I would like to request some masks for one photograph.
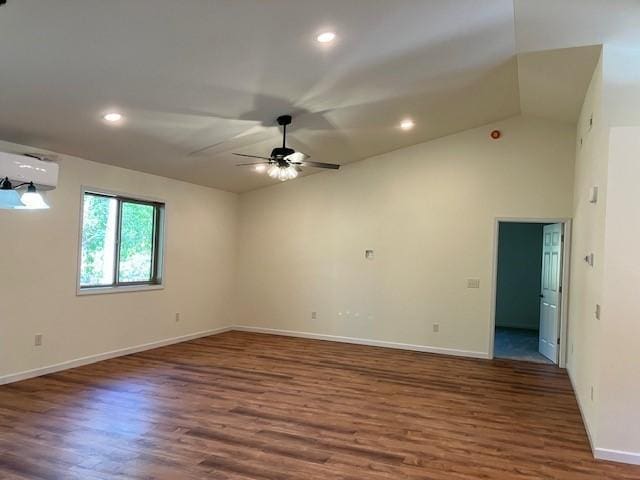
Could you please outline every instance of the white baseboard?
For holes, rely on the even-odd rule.
[[[569,365],[568,365],[566,370],[576,399],[578,405],[582,420],[583,424],[585,428],[591,449],[595,456],[595,450],[593,438],[590,431],[588,422],[586,420],[583,407],[574,382]]]
[[[11,374],[0,376],[0,385],[16,382],[106,360],[139,352],[218,334],[233,330],[313,339],[398,349],[410,350],[431,353],[486,359],[491,358],[488,353],[400,343],[394,342],[348,337],[293,331],[246,326],[229,326],[194,333],[111,351],[79,358],[47,366]]]
[[[490,355],[486,352],[471,351],[445,348],[394,342],[353,337],[349,337],[296,331],[275,329],[241,325],[237,325],[232,328],[233,330],[257,333],[286,336],[338,342],[380,347],[415,351],[474,358],[489,359]]]
[[[601,448],[595,448],[594,453],[595,458],[600,460],[604,460],[623,463],[636,465],[640,465],[640,453],[631,452],[616,450]]]
[[[581,415],[589,441],[592,452],[595,459],[617,462],[629,464],[640,465],[640,453],[616,450],[596,447],[587,422],[586,421],[583,408],[581,402],[580,397],[577,393],[577,390],[569,367],[568,365],[567,371]]]
[[[232,327],[222,327],[177,337],[157,341],[102,353],[83,357],[56,364],[25,371],[6,375],[0,377],[0,385],[11,383],[86,365],[113,358],[161,347],[183,342],[199,338],[223,333],[232,330]]]

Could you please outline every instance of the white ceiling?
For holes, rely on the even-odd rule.
[[[68,0],[61,1],[11,0],[0,11],[0,139],[237,192],[252,190],[275,182],[266,176],[234,165],[240,160],[230,152],[266,155],[279,141],[274,119],[285,112],[294,114],[290,143],[317,161],[343,164],[528,111],[539,96],[549,96],[549,109],[534,108],[531,113],[574,122],[576,98],[583,94],[598,54],[592,49],[569,50],[558,54],[536,56],[516,54],[551,48],[596,44],[625,28],[625,39],[638,33],[613,4],[617,3],[635,15],[639,1],[517,0],[510,0],[216,0]],[[100,116],[113,108],[127,116],[122,127],[106,126]],[[317,44],[314,35],[323,30],[336,30],[339,39],[331,46]],[[411,133],[398,130],[398,122],[408,115],[417,121]],[[567,99],[547,80],[558,72],[558,85],[575,95]],[[598,20],[614,11],[592,34],[588,21],[595,14]],[[562,71],[556,67],[567,59],[581,67]],[[578,12],[584,25],[576,26],[571,18]],[[548,74],[535,80],[540,68],[547,68]],[[567,85],[581,85],[572,91]]]

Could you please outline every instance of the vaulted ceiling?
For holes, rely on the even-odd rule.
[[[275,182],[268,177],[235,165],[239,161],[231,152],[265,155],[278,143],[280,133],[274,125],[277,115],[293,113],[290,144],[322,162],[347,163],[522,113],[574,122],[600,49],[588,46],[611,41],[640,42],[636,21],[640,16],[640,1],[558,0],[319,0],[72,0],[44,2],[40,0],[10,0],[0,10],[0,139],[237,192],[250,190]],[[126,116],[121,126],[106,125],[101,116],[114,108]],[[328,46],[317,42],[316,34],[328,30],[337,32],[337,40]],[[401,118],[413,118],[417,126],[408,133],[397,128]]]

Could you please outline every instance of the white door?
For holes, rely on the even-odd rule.
[[[543,226],[542,275],[541,282],[540,309],[539,352],[557,364],[559,357],[561,297],[562,288],[561,284],[562,272],[563,228],[562,223]]]

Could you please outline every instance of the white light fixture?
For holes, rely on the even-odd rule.
[[[298,175],[298,171],[291,165],[287,166],[283,166],[273,165],[268,169],[268,175],[272,178],[284,181],[296,178]]]
[[[123,119],[123,115],[117,112],[111,112],[104,115],[103,114],[103,119],[108,122],[111,123],[116,123],[122,120]]]
[[[401,121],[400,126],[401,129],[407,131],[413,129],[415,125],[414,121],[411,119],[406,119]]]
[[[0,209],[13,209],[21,206],[25,206],[21,200],[19,194],[12,187],[12,185],[8,178],[5,177],[0,183]]]
[[[336,36],[337,35],[333,32],[329,31],[319,34],[316,38],[316,40],[321,43],[329,43],[335,40]]]
[[[41,194],[37,192],[36,188],[32,182],[28,186],[26,192],[21,196],[21,201],[25,206],[16,206],[15,209],[28,209],[32,210],[41,209],[50,209],[49,205],[45,202]]]
[[[261,164],[255,166],[255,171],[261,173],[265,171],[266,171],[267,167],[265,166],[267,165]]]

